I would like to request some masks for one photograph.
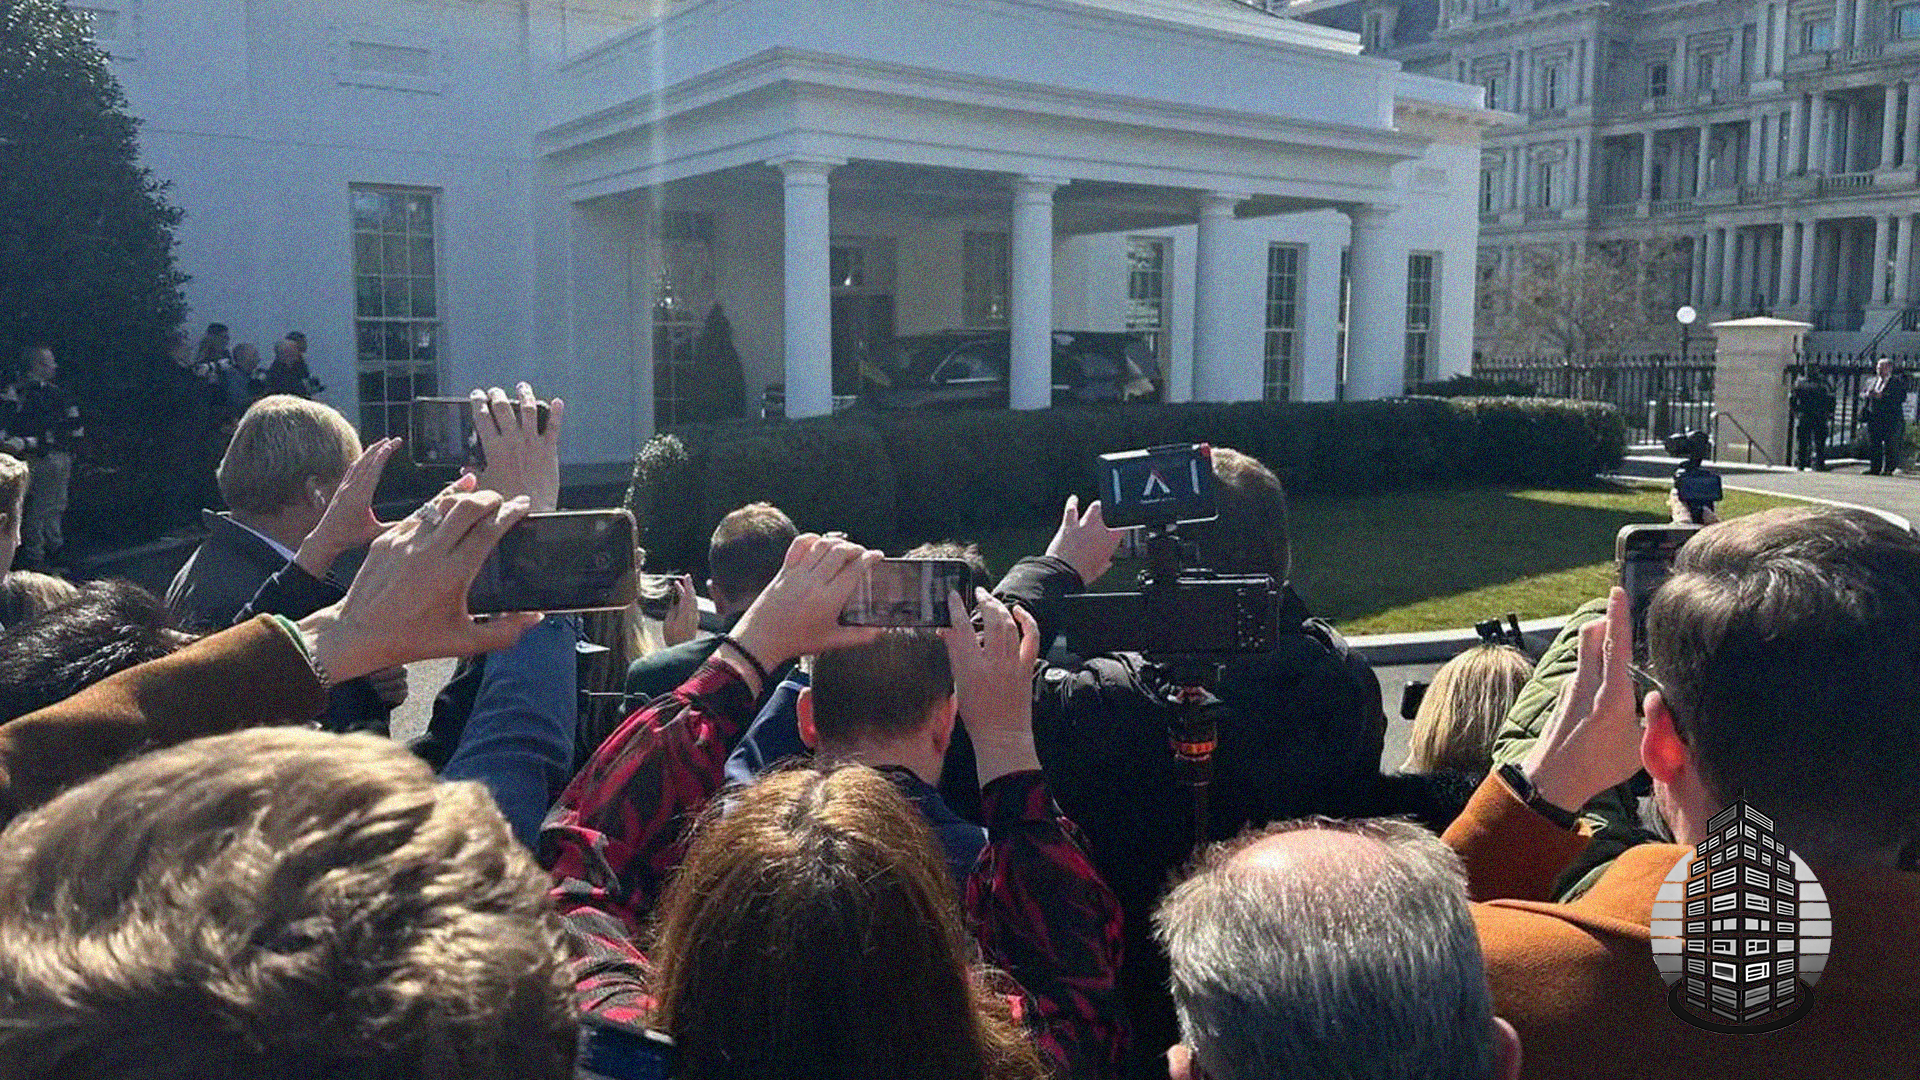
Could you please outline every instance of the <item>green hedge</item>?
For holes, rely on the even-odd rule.
[[[1067,494],[1091,494],[1094,456],[1113,451],[1178,442],[1206,442],[1247,451],[1273,468],[1292,493],[1339,494],[1492,484],[1579,484],[1618,465],[1626,448],[1625,428],[1613,406],[1551,398],[1414,398],[1346,403],[1202,404],[1053,409],[1039,411],[865,412],[780,424],[749,422],[689,426],[652,439],[636,460],[629,500],[657,566],[699,566],[708,532],[728,510],[761,498],[784,508],[802,529],[840,529],[864,544],[892,548],[900,539],[963,535],[1052,522]]]

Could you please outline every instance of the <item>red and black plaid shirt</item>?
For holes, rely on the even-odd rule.
[[[647,918],[684,855],[688,826],[724,784],[724,761],[754,715],[755,699],[733,668],[711,660],[678,690],[625,720],[564,792],[541,832],[541,859],[556,877],[553,896],[583,955],[575,972],[581,1008],[619,1020],[643,1023],[651,1008],[647,959],[636,943]],[[1017,987],[1010,1003],[1060,1077],[1118,1076],[1127,1040],[1125,1014],[1117,985],[1122,933],[1120,904],[1085,855],[1079,832],[1057,809],[1039,771],[1001,776],[982,791],[989,842],[967,881],[965,905],[984,962],[1010,975]]]

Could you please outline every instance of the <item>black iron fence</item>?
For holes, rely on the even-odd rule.
[[[1907,373],[1910,380],[1920,371],[1920,354],[1875,353],[1870,361],[1854,351],[1841,352],[1800,352],[1784,374],[1785,393],[1805,374],[1812,370],[1826,381],[1834,393],[1835,405],[1828,431],[1826,458],[1851,457],[1863,454],[1866,441],[1866,415],[1863,396],[1874,378],[1877,359],[1884,357],[1892,361],[1896,370]],[[1801,418],[1789,408],[1789,445],[1797,448]]]
[[[1631,442],[1649,443],[1677,431],[1710,429],[1713,420],[1714,358],[1710,353],[1685,358],[1663,354],[1599,357],[1570,360],[1560,357],[1476,358],[1473,373],[1477,377],[1523,384],[1537,395],[1613,403],[1622,413]]]

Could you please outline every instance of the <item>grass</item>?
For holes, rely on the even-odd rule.
[[[1667,521],[1665,486],[1597,485],[1587,489],[1438,491],[1341,498],[1300,498],[1290,507],[1294,560],[1293,583],[1312,611],[1350,634],[1457,628],[1512,611],[1525,620],[1560,615],[1603,593],[1615,579],[1614,536],[1624,524]],[[1044,550],[1050,527],[999,532],[977,538],[995,572],[1004,572],[1017,558]],[[1797,503],[1793,500],[1731,491],[1719,511],[1729,517]],[[1100,583],[1102,588],[1130,589],[1136,566],[1120,565]]]

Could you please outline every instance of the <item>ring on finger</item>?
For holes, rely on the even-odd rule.
[[[417,512],[417,517],[426,528],[435,528],[442,524],[445,518],[444,514],[434,503],[429,503],[422,506]]]

